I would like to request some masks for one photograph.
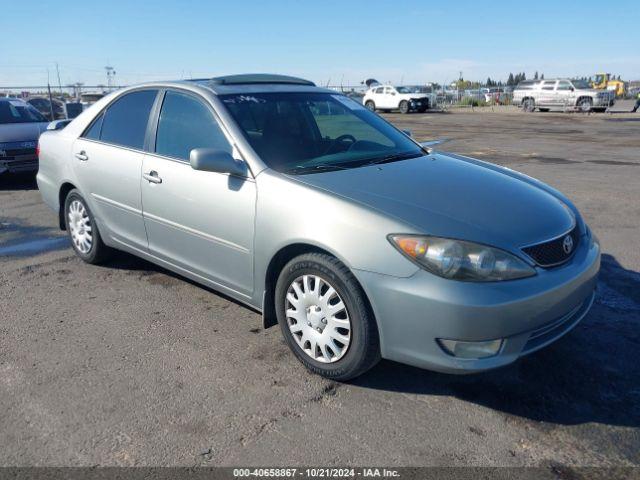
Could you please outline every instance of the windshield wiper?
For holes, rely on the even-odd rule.
[[[389,163],[397,161],[415,158],[425,155],[425,153],[421,151],[422,152],[408,152],[392,154],[377,158],[363,164],[363,166],[376,165],[385,163]]]
[[[346,170],[349,168],[343,166],[328,164],[318,164],[320,165],[304,166],[297,166],[286,170],[283,172],[289,174],[312,173],[318,172],[317,173],[330,171],[341,170]]]

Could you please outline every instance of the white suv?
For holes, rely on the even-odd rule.
[[[411,111],[423,112],[435,105],[436,97],[432,92],[430,87],[416,86],[398,86],[384,85],[370,88],[366,93],[363,100],[364,104],[370,111],[399,109],[401,113],[408,113]]]

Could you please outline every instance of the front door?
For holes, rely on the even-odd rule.
[[[142,213],[140,182],[144,154],[143,150],[150,112],[157,96],[157,90],[141,90],[125,94],[105,109],[74,144],[72,161],[73,169],[82,187],[81,193],[85,198],[103,232],[117,242],[145,251],[147,247],[147,238]]]
[[[557,101],[557,105],[565,108],[573,105],[575,101],[574,99],[573,86],[569,81],[565,80],[559,80],[556,87]]]
[[[190,93],[168,90],[165,95],[159,115],[155,143],[143,161],[142,195],[143,213],[149,241],[149,252],[160,259],[228,289],[246,295],[253,291],[253,242],[256,187],[253,178],[242,178],[214,172],[197,171],[191,168],[188,155],[192,149],[204,147],[222,149],[234,153],[209,105],[202,99]]]

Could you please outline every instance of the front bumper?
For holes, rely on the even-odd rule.
[[[615,103],[615,97],[608,95],[604,96],[596,96],[593,100],[593,107],[596,108],[603,108],[613,106]]]
[[[414,98],[410,100],[409,101],[410,109],[413,110],[422,110],[426,109],[430,107],[430,102],[428,98],[426,97],[423,97],[419,98]]]
[[[360,271],[355,272],[371,303],[377,320],[383,357],[422,368],[450,373],[469,373],[503,366],[556,340],[569,331],[585,316],[592,304],[600,265],[600,249],[597,243],[589,244],[589,239],[585,236],[573,258],[564,265],[550,269],[539,269],[536,276],[515,281],[480,283],[445,280],[422,270],[407,279]],[[463,359],[445,353],[437,343],[438,338],[477,342],[504,338],[501,349],[495,356],[482,359]]]

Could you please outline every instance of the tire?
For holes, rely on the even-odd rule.
[[[523,111],[531,113],[535,110],[535,101],[531,98],[527,98],[523,100],[522,105]]]
[[[549,112],[550,109],[548,108],[539,108],[539,111],[542,112]]]
[[[583,98],[578,101],[577,106],[579,110],[586,113],[591,111],[592,109],[593,102],[591,98]]]
[[[373,112],[375,112],[376,109],[375,104],[373,101],[369,100],[367,102],[366,100],[365,106],[367,109]]]
[[[286,342],[301,363],[311,372],[336,381],[344,381],[357,377],[375,365],[381,359],[377,327],[364,293],[351,271],[337,259],[329,255],[320,253],[310,253],[298,256],[286,264],[279,276],[275,291],[275,303],[278,322]],[[325,307],[334,309],[333,316]],[[330,293],[329,288],[333,288],[336,293]]]
[[[100,264],[107,260],[111,251],[102,241],[95,219],[87,204],[77,189],[73,189],[68,194],[65,200],[64,209],[65,226],[70,238],[72,246],[76,254],[84,261],[91,264]]]
[[[399,109],[402,114],[408,114],[410,111],[410,106],[408,101],[404,100],[402,101],[401,101],[399,105]]]

